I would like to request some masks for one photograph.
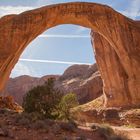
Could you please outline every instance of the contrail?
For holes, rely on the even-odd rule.
[[[71,62],[61,61],[57,61],[45,60],[31,59],[21,59],[23,58],[19,59],[19,61],[33,62],[44,63],[50,63],[63,64],[71,65],[76,64],[80,64],[91,65],[91,63],[87,63],[75,62]]]
[[[38,37],[43,38],[90,38],[90,36],[88,35],[53,35],[45,34],[41,34],[43,35],[39,35]]]

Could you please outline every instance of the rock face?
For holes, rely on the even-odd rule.
[[[135,75],[134,77],[134,70],[133,66],[127,70],[127,71],[131,71],[131,73],[133,77],[130,78],[128,75],[122,63],[123,60],[121,60],[115,51],[110,45],[103,37],[98,34],[94,32],[92,32],[91,35],[92,35],[93,47],[95,51],[95,55],[98,66],[99,64],[99,69],[103,78],[104,84],[104,94],[106,95],[106,99],[105,101],[107,106],[112,106],[112,104],[115,104],[116,106],[120,106],[121,103],[125,104],[127,107],[138,104],[138,99],[140,102],[140,100],[139,96],[140,92],[138,85],[140,86],[140,83],[138,78],[137,80],[138,75]],[[130,79],[133,78],[135,79]]]
[[[96,64],[90,66],[88,65],[74,65],[70,67],[66,70],[62,76],[55,75],[45,76],[41,78],[37,78],[28,76],[22,76],[15,78],[10,78],[4,90],[1,94],[1,95],[6,96],[11,95],[14,97],[15,101],[21,105],[23,100],[23,97],[29,90],[38,85],[43,85],[48,79],[48,78],[52,77],[56,79],[55,86],[55,88],[57,88],[62,91],[66,94],[70,92],[72,92],[76,94],[80,103],[80,104],[85,103],[94,99],[98,97],[103,94],[103,89],[102,91],[103,86],[101,78]]]
[[[135,21],[128,18],[115,11],[111,8],[107,6],[93,3],[77,2],[69,3],[52,5],[24,12],[18,15],[9,15],[1,18],[0,21],[0,90],[3,88],[9,76],[12,69],[18,60],[20,56],[23,51],[31,41],[46,30],[52,27],[62,24],[74,24],[83,26],[95,31],[92,35],[92,39],[94,43],[95,51],[97,62],[104,83],[104,96],[106,100],[104,105],[107,107],[126,107],[130,106],[133,107],[140,106],[140,54],[140,22]]]
[[[11,96],[7,96],[3,97],[0,97],[0,111],[2,114],[2,111],[4,115],[4,109],[8,109],[18,112],[23,112],[23,108],[21,106],[14,102],[13,97]]]
[[[101,77],[96,64],[90,66],[88,65],[74,65],[70,67],[65,71],[63,75],[59,77],[57,81],[55,83],[55,87],[61,90],[66,94],[72,92],[77,94],[78,100],[80,104],[86,103],[93,100],[103,94],[103,85]]]

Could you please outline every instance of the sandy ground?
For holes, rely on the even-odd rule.
[[[116,131],[121,132],[127,135],[133,140],[140,140],[140,128],[133,128],[119,127],[114,127],[112,128]]]
[[[123,126],[118,126],[120,127],[114,126],[110,126],[116,133],[123,134],[127,136],[129,136],[127,137],[131,140],[140,140],[140,128],[130,128]],[[86,126],[80,126],[79,128],[87,130],[90,130],[90,126],[94,123],[87,123]]]
[[[93,130],[84,128],[76,127],[65,122],[58,122],[50,120],[47,119],[42,121],[40,120],[38,120],[34,122],[32,122],[25,117],[22,116],[22,117],[14,113],[15,114],[0,113],[0,140],[94,140],[103,140],[105,139],[101,137],[98,132],[94,132]]]
[[[79,126],[75,126],[65,122],[57,121],[53,121],[48,119],[41,121],[43,120],[30,121],[34,119],[30,116],[26,114],[21,114],[13,112],[5,111],[1,110],[0,113],[0,140],[107,140],[98,132],[100,131],[93,131],[93,129],[91,129],[91,125],[94,123],[86,123],[85,127],[83,124],[83,126],[79,124],[77,125]],[[125,127],[119,126],[121,127],[115,126],[111,126],[115,131],[115,132],[127,135],[127,136],[133,140],[140,140],[140,128],[131,128]]]

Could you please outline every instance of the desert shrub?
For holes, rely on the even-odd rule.
[[[64,130],[74,132],[76,130],[77,126],[77,124],[76,123],[72,121],[67,121],[69,122],[64,122],[60,123],[60,128]]]
[[[42,117],[46,118],[56,118],[58,115],[58,106],[60,101],[63,94],[59,90],[54,88],[54,79],[52,78],[50,78],[44,85],[35,87],[27,93],[23,99],[23,107],[25,112],[30,113],[36,112],[40,114]]]
[[[21,119],[17,122],[21,125],[29,126],[30,122],[30,120],[26,118],[23,118]]]
[[[16,125],[20,125],[18,124],[23,125],[25,125],[23,126],[29,127],[29,125],[31,121],[31,116],[27,113],[23,113],[19,114],[16,114],[13,119],[14,121],[12,122]]]
[[[113,130],[110,126],[105,124],[106,125],[102,125],[98,127],[98,131],[100,135],[106,138],[108,138],[112,136],[113,134],[114,136],[114,131]]]
[[[96,130],[100,135],[102,137],[107,140],[130,140],[125,134],[121,133],[115,133],[114,131],[109,125],[105,124],[101,125],[97,124],[94,124],[90,127],[95,131]]]
[[[75,94],[74,93],[71,93],[67,94],[61,98],[61,100],[59,104],[60,118],[65,118],[63,119],[70,120],[71,119],[70,110],[72,108],[78,105],[79,104]]]
[[[26,94],[23,100],[23,105],[24,111],[31,114],[33,122],[34,121],[38,119],[43,119],[47,118],[54,119],[61,119],[70,120],[70,109],[78,105],[78,101],[75,94],[74,93],[70,93],[65,95],[57,89],[54,88],[54,79],[50,78],[44,85],[35,87]]]
[[[44,129],[48,130],[48,126],[43,122],[45,121],[39,120],[38,120],[32,124],[31,127],[34,129]]]

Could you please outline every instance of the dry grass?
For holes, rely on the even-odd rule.
[[[74,110],[74,112],[77,111],[81,111],[79,110],[86,111],[96,109],[102,108],[103,106],[103,101],[104,103],[103,98],[103,96],[101,96],[92,101],[82,105],[80,105],[72,109],[72,113]]]
[[[94,130],[92,131],[98,131],[99,135],[105,139],[108,140],[131,140],[127,137],[129,136],[127,136],[123,133],[118,133],[114,132],[114,130],[107,124],[97,125],[99,124],[94,124],[90,127]]]

